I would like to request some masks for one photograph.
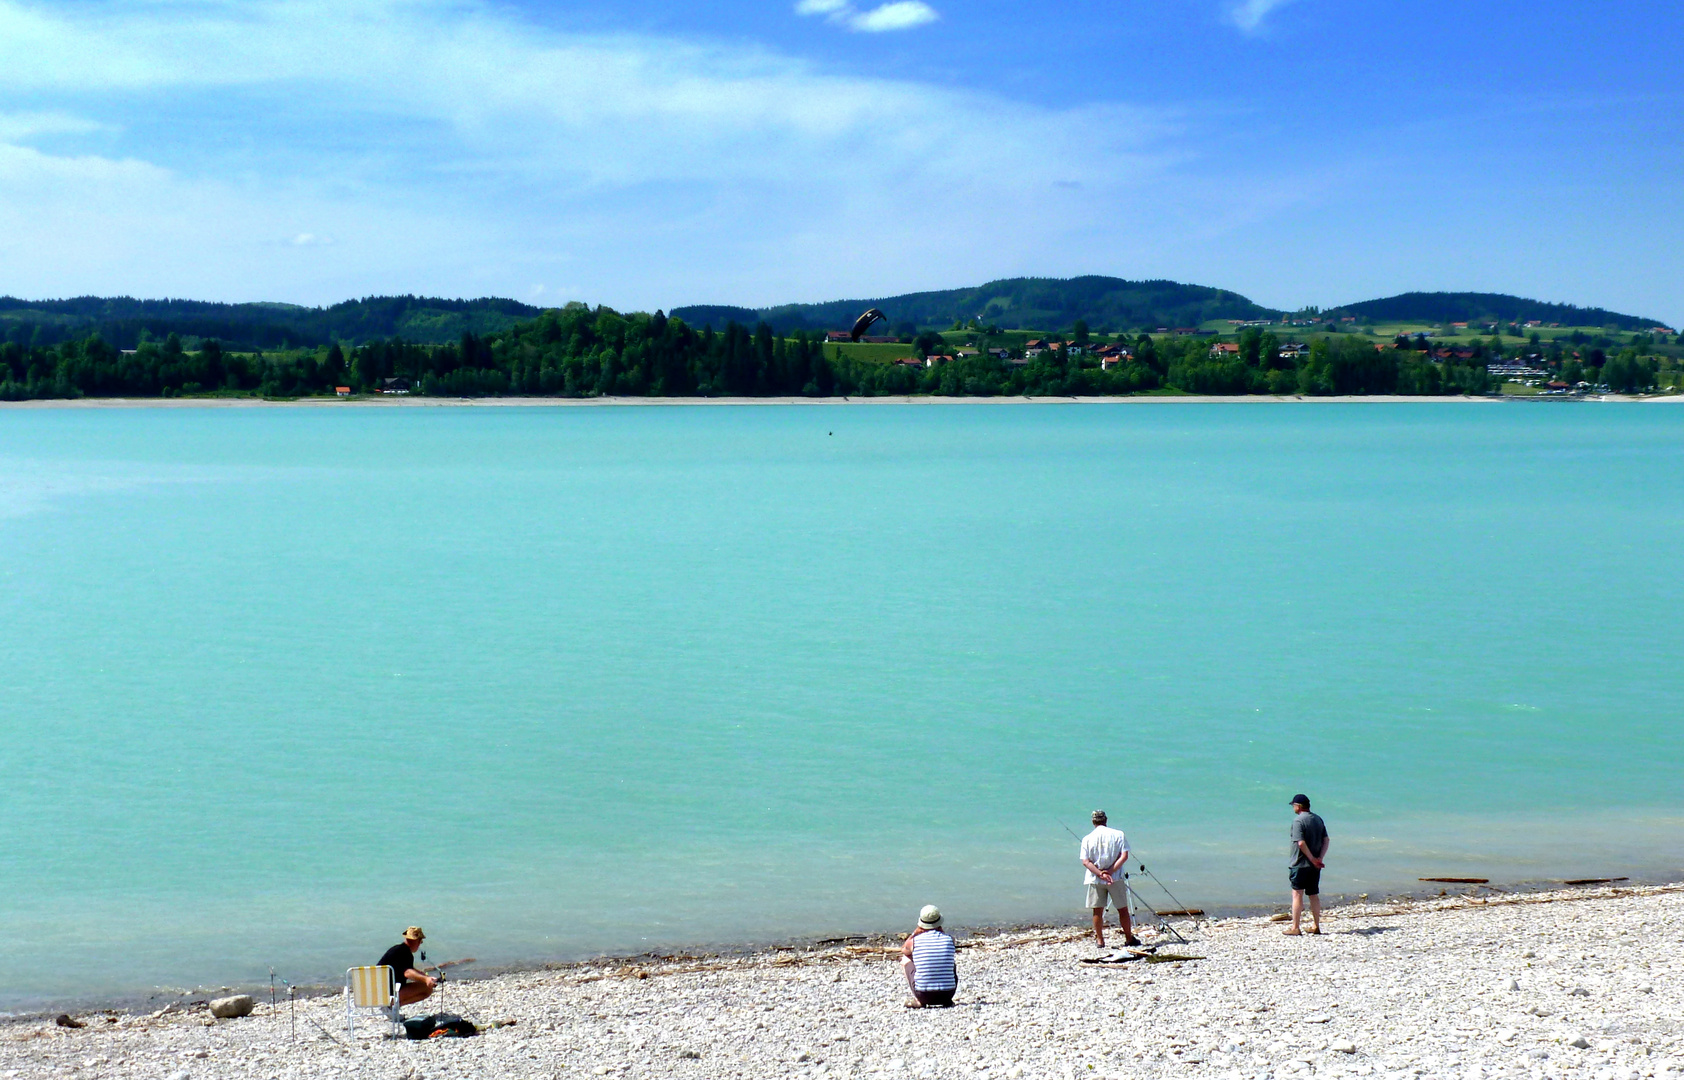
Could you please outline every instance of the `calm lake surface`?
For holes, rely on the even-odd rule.
[[[1073,830],[1101,805],[1183,903],[1212,907],[1283,899],[1290,794],[1308,791],[1334,837],[1325,889],[1346,894],[1416,888],[1418,876],[1683,876],[1684,408],[1661,405],[1418,404],[0,410],[0,1006],[179,987],[336,980],[421,923],[432,955],[504,963],[906,927],[932,901],[958,926],[1081,916]]]

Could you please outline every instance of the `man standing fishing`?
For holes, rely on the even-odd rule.
[[[1091,910],[1097,947],[1104,948],[1104,911],[1107,901],[1115,908],[1126,945],[1137,946],[1141,943],[1133,934],[1125,879],[1121,870],[1130,855],[1124,832],[1108,828],[1106,811],[1094,810],[1091,819],[1095,829],[1080,840],[1080,859],[1086,870],[1085,879],[1088,905]]]
[[[1321,903],[1319,893],[1320,876],[1330,841],[1324,821],[1310,810],[1310,800],[1305,794],[1296,794],[1291,801],[1294,817],[1291,829],[1291,861],[1289,865],[1289,881],[1292,891],[1291,927],[1283,932],[1289,936],[1300,936],[1300,924],[1305,898],[1309,898],[1312,921],[1311,934],[1320,935]]]

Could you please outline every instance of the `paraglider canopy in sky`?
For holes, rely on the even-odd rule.
[[[871,308],[861,314],[854,324],[850,333],[852,341],[857,342],[873,324],[878,321],[887,322],[887,316],[877,308]]]

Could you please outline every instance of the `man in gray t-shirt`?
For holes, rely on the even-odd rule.
[[[1289,880],[1292,891],[1292,918],[1290,928],[1283,932],[1290,936],[1301,935],[1300,923],[1306,894],[1309,898],[1312,918],[1312,934],[1320,935],[1321,904],[1319,894],[1320,875],[1330,842],[1325,824],[1319,815],[1310,812],[1310,801],[1306,795],[1298,794],[1292,800],[1294,818],[1291,828],[1291,858],[1289,864]]]

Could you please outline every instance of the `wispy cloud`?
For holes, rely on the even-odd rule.
[[[0,112],[0,142],[14,142],[44,135],[69,134],[87,134],[104,129],[102,125],[87,118],[62,111],[46,112]]]
[[[862,32],[885,32],[911,29],[937,21],[940,17],[937,11],[922,0],[893,0],[865,11],[858,10],[849,0],[800,0],[795,9],[798,14],[808,16],[822,16],[834,23]]]
[[[1261,32],[1266,17],[1274,10],[1290,2],[1290,0],[1241,0],[1243,1],[1229,10],[1229,20],[1245,33],[1251,34]]]
[[[0,291],[31,295],[109,292],[324,301],[376,291],[518,294],[534,281],[576,282],[592,301],[650,307],[713,299],[758,302],[927,283],[937,249],[958,278],[1015,270],[1115,216],[1178,160],[1170,116],[1117,104],[1054,109],[960,88],[834,73],[782,54],[737,44],[634,35],[577,35],[534,26],[503,7],[463,0],[226,0],[63,6],[0,0],[0,119],[0,180]],[[941,152],[985,132],[994,162],[1041,161],[1081,187],[1051,189],[1043,169],[954,169]],[[883,13],[878,28],[913,16]]]

